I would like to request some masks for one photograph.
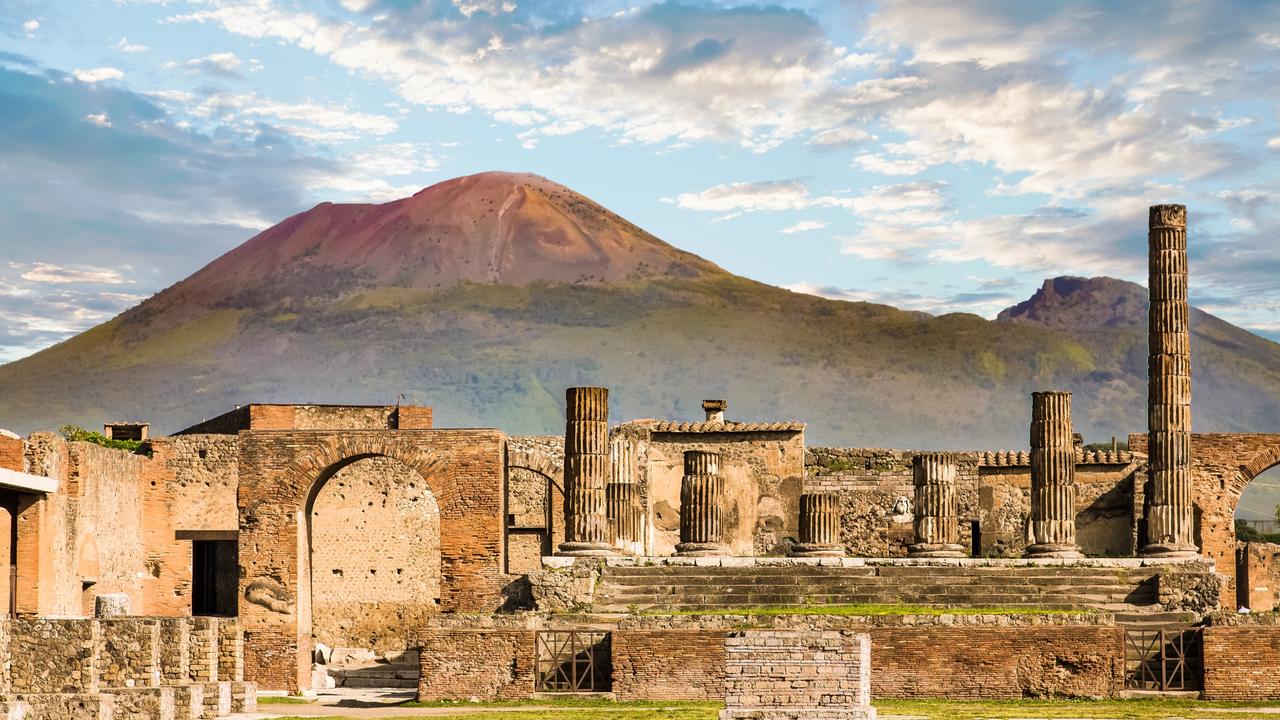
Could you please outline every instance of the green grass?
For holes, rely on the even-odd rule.
[[[639,614],[659,616],[712,615],[742,616],[746,617],[792,615],[839,616],[888,616],[911,615],[939,616],[944,615],[1081,615],[1090,612],[1082,610],[1050,610],[1035,608],[1011,607],[947,607],[908,605],[855,604],[851,605],[822,605],[734,608],[703,610],[652,611]]]
[[[312,701],[304,697],[298,696],[262,696],[257,699],[258,705],[280,705],[303,704],[310,704]]]
[[[1032,700],[990,701],[883,700],[874,702],[880,715],[919,718],[930,720],[1008,720],[1028,718],[1113,718],[1119,720],[1167,720],[1185,718],[1250,720],[1247,713],[1214,713],[1214,710],[1234,710],[1280,706],[1280,703],[1209,702],[1171,699],[1143,699],[1102,701]],[[473,710],[455,715],[435,716],[444,720],[663,720],[715,720],[721,705],[714,703],[615,703],[597,700],[564,699],[552,701],[527,701],[533,705],[526,710],[503,711],[498,708],[520,707],[526,703],[455,703]],[[324,720],[338,720],[344,716],[334,715]],[[449,706],[434,703],[432,707]]]

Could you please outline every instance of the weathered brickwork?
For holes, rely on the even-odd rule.
[[[1280,609],[1280,545],[1270,543],[1251,542],[1237,544],[1237,606],[1247,607],[1253,612],[1270,612]]]
[[[218,680],[218,665],[219,651],[218,630],[219,618],[197,617],[191,619],[189,626],[189,660],[188,677],[193,682],[212,682]]]
[[[611,637],[613,672],[613,690],[619,700],[696,700],[719,701],[725,697],[725,632],[665,630],[630,630],[613,632]]]
[[[189,672],[191,664],[191,620],[187,618],[165,618],[159,621],[158,651],[160,675],[165,685],[190,681]]]
[[[172,514],[174,527],[179,530],[211,530],[238,531],[238,517],[235,500],[238,483],[238,442],[235,436],[207,434],[203,435],[183,435],[159,438],[152,441],[153,459],[172,471],[172,495],[181,501],[173,503]]]
[[[315,638],[331,647],[368,648],[380,654],[405,648],[405,632],[440,610],[440,510],[424,479],[408,466],[388,457],[370,457],[343,467],[320,488],[313,501],[311,516],[313,631]]]
[[[160,626],[156,620],[143,618],[122,618],[99,621],[98,644],[96,650],[99,680],[102,686],[116,688],[149,687],[158,686],[162,677],[159,654],[160,644]]]
[[[1204,665],[1204,698],[1214,700],[1280,700],[1280,626],[1274,625],[1251,624],[1233,627],[1212,626],[1205,629],[1203,637]]]
[[[217,679],[223,681],[240,682],[244,680],[244,648],[243,637],[238,620],[231,618],[217,618],[216,622],[217,626]]]
[[[535,652],[536,633],[531,630],[505,629],[472,631],[442,629],[417,631],[412,642],[419,650],[420,675],[418,697],[419,701],[458,700],[510,700],[527,698],[534,692]]]
[[[10,655],[11,691],[16,694],[39,693],[94,693],[98,691],[97,650],[100,640],[99,627],[96,621],[39,619],[32,620],[18,619],[11,622],[11,646]]]
[[[870,705],[871,640],[866,634],[834,631],[749,631],[730,633],[725,640],[725,709],[719,714],[720,720],[874,720],[876,714]]]
[[[250,641],[246,666],[252,679],[269,688],[296,690],[309,688],[312,639],[311,575],[298,549],[308,547],[306,522],[299,522],[314,491],[346,464],[371,456],[390,457],[412,468],[425,481],[440,509],[441,610],[494,610],[503,604],[503,589],[507,584],[504,555],[505,487],[503,482],[505,437],[496,430],[433,430],[429,431],[245,432],[241,434],[240,478],[241,618]]]
[[[563,523],[565,498],[563,490],[564,456],[564,436],[512,436],[507,442],[508,572],[518,575],[535,571],[541,566],[541,557],[550,554],[565,540]]]

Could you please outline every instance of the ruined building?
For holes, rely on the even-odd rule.
[[[822,628],[870,633],[874,695],[947,697],[1116,696],[1126,688],[1197,689],[1214,698],[1280,698],[1280,623],[1275,621],[1271,555],[1237,544],[1232,515],[1248,482],[1280,461],[1280,434],[1192,434],[1185,207],[1151,208],[1150,427],[1129,437],[1128,450],[1088,451],[1072,432],[1070,394],[1047,390],[1028,399],[1029,449],[956,452],[807,447],[801,422],[737,420],[725,400],[706,401],[702,419],[626,421],[610,426],[607,388],[569,388],[564,436],[509,436],[498,429],[436,429],[430,408],[406,406],[247,405],[169,436],[149,437],[139,424],[121,424],[118,431],[144,442],[135,453],[44,434],[0,439],[0,550],[12,560],[0,596],[12,619],[0,624],[0,650],[15,671],[0,677],[0,697],[48,708],[77,693],[126,704],[112,680],[50,689],[31,682],[31,637],[53,618],[99,644],[122,620],[93,618],[106,596],[127,603],[131,631],[163,639],[218,645],[196,631],[218,617],[230,658],[223,680],[237,698],[253,686],[301,692],[332,681],[330,650],[412,664],[411,677],[386,678],[417,685],[421,699],[526,697],[541,691],[608,690],[620,698],[722,698],[726,637],[745,621],[723,613],[753,607],[755,626]],[[989,613],[942,617],[823,614],[820,606],[860,604],[993,608]],[[172,683],[146,683],[150,696],[191,705],[191,658]],[[1134,665],[1125,643],[1142,644],[1154,627],[1178,639],[1151,649]],[[1253,663],[1248,674],[1230,671],[1242,657]],[[1184,667],[1175,678],[1151,669]]]

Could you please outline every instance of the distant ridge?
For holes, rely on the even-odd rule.
[[[596,383],[610,387],[614,422],[637,417],[697,420],[703,397],[729,398],[729,419],[747,421],[805,420],[810,444],[963,449],[1024,449],[1032,390],[1061,389],[1075,392],[1076,427],[1092,442],[1145,429],[1146,293],[1139,285],[1106,278],[1054,278],[1030,299],[990,321],[965,313],[934,317],[875,304],[834,301],[791,292],[732,275],[712,263],[668,244],[578,193],[537,175],[487,172],[440,183],[404,200],[378,205],[319,205],[259,234],[189,277],[112,320],[34,356],[0,367],[0,426],[24,432],[73,422],[91,427],[108,418],[150,419],[163,434],[247,402],[394,402],[398,394],[434,407],[440,425],[499,427],[511,433],[561,432],[565,386]],[[1193,315],[1196,429],[1280,431],[1280,346],[1198,311]]]

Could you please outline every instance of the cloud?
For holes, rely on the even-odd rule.
[[[234,78],[243,78],[237,71],[243,62],[234,53],[228,52],[214,53],[204,57],[188,60],[185,65],[188,69],[188,73],[203,73],[216,76]]]
[[[847,147],[875,140],[876,136],[858,127],[840,127],[818,132],[809,139],[806,144],[827,148]]]
[[[674,198],[674,202],[679,208],[711,212],[745,212],[789,210],[810,207],[814,204],[803,181],[739,182],[719,185],[696,193],[682,193]]]
[[[782,286],[794,292],[824,297],[828,299],[855,302],[865,302],[889,305],[900,309],[938,315],[960,312],[973,313],[992,318],[1002,310],[1022,300],[1009,292],[962,291],[946,295],[926,295],[904,291],[873,291],[841,288],[834,286],[800,282]]]
[[[114,47],[122,52],[132,54],[144,52],[149,50],[148,46],[130,43],[127,37],[122,37],[118,43]]]
[[[21,263],[9,263],[10,267],[21,270],[20,277],[30,282],[60,284],[126,284],[134,282],[113,269],[88,267],[74,268],[60,266],[50,263],[39,262],[26,266],[25,271]]]
[[[38,19],[29,19],[22,24],[22,27],[25,32],[32,35],[42,25]]]
[[[803,220],[781,230],[781,234],[794,234],[818,230],[827,227],[828,223],[820,220]]]
[[[928,168],[928,164],[918,159],[890,158],[878,154],[865,154],[855,157],[854,161],[857,166],[867,171],[887,175],[904,175],[909,176],[919,174]]]
[[[263,121],[270,122],[294,137],[317,143],[332,143],[356,140],[366,136],[382,137],[396,131],[400,125],[396,119],[388,115],[362,112],[350,107],[326,104],[312,100],[289,102],[270,99],[254,93],[240,94],[214,93],[203,97],[181,94],[161,98],[183,105],[183,109],[195,118],[211,120],[223,124],[250,130]]]
[[[85,83],[96,83],[111,80],[116,80],[123,79],[124,73],[116,68],[106,67],[93,68],[95,69],[85,70],[77,69],[73,71],[72,75],[78,80]]]
[[[89,122],[100,127],[111,127],[110,119],[106,113],[92,113],[84,116],[84,119]]]
[[[1274,151],[1280,151],[1280,137],[1275,137],[1268,140],[1267,144],[1267,148]]]

